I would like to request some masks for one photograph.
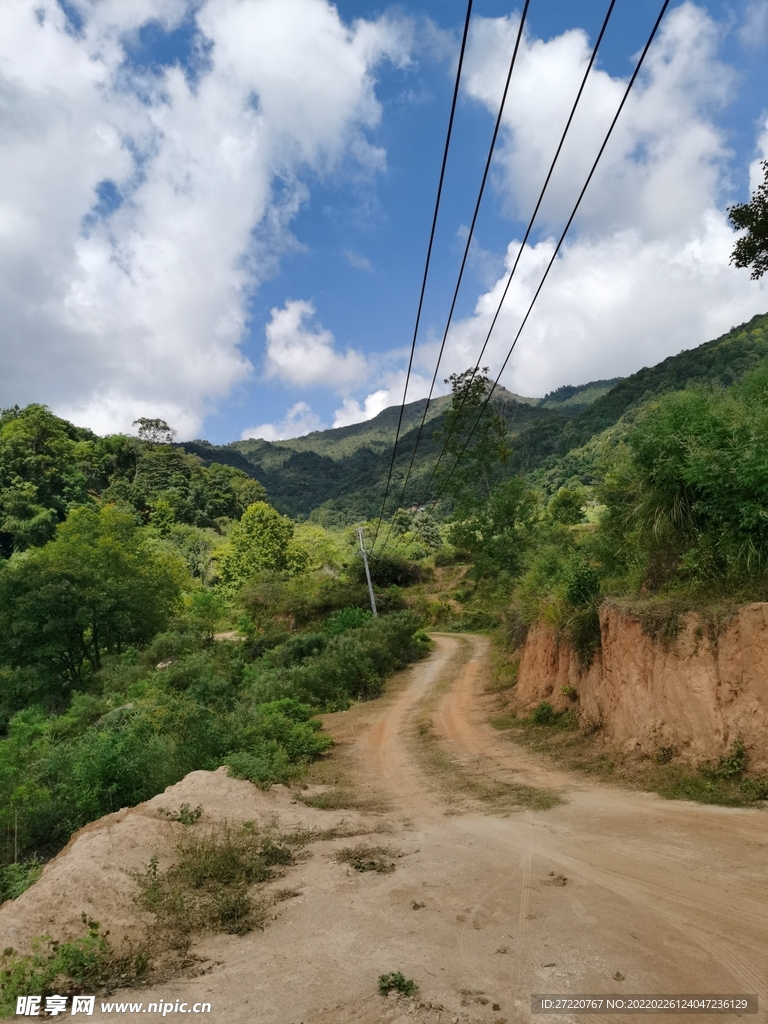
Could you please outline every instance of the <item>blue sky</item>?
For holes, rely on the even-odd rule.
[[[69,4],[9,0],[0,13],[3,128],[0,159],[0,312],[5,328],[0,350],[0,403],[39,401],[97,431],[125,429],[140,415],[162,415],[185,437],[203,436],[220,443],[244,436],[278,437],[362,419],[401,399],[465,7],[453,0],[395,5],[315,0],[69,0]],[[562,384],[625,374],[713,336],[768,308],[768,289],[727,264],[732,241],[724,212],[727,203],[746,199],[768,145],[768,0],[673,4],[640,82],[502,383],[521,394],[541,394]],[[440,379],[474,362],[607,5],[600,0],[532,0],[525,37]],[[500,0],[477,0],[410,398],[426,393],[482,169],[520,8]],[[619,0],[538,229],[532,234],[487,357],[493,371],[500,364],[659,7],[646,0]]]

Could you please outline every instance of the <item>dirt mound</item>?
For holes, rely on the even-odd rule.
[[[153,855],[158,857],[160,869],[168,865],[185,826],[162,812],[177,814],[183,804],[204,809],[199,821],[202,826],[227,820],[236,824],[249,820],[264,826],[277,816],[285,827],[312,826],[316,817],[327,828],[327,817],[295,803],[290,789],[278,785],[266,792],[246,781],[230,778],[223,767],[214,772],[196,771],[147,802],[101,818],[75,833],[66,847],[47,864],[38,883],[15,900],[0,906],[0,946],[28,952],[32,938],[47,934],[61,940],[83,935],[82,913],[102,923],[117,943],[124,937],[141,938],[147,923],[132,901],[137,890],[134,873],[144,871]]]

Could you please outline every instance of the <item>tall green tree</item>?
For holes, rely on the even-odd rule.
[[[75,509],[58,528],[56,538],[42,548],[15,556],[0,568],[0,660],[17,667],[34,666],[60,677],[69,688],[80,684],[86,672],[99,670],[104,653],[119,653],[128,645],[141,646],[165,627],[178,606],[186,576],[182,562],[172,555],[155,549],[130,515],[110,505],[98,509],[83,506]]]
[[[445,381],[452,386],[452,404],[446,415],[441,429],[434,434],[435,440],[445,445],[446,454],[438,472],[445,481],[446,494],[453,500],[459,516],[472,513],[487,502],[494,487],[504,476],[503,470],[511,453],[506,441],[506,424],[491,403],[485,404],[492,383],[486,366],[479,374],[471,368],[459,374],[453,374]]]
[[[5,555],[44,543],[54,535],[57,523],[64,519],[68,511],[74,505],[92,501],[89,492],[95,484],[98,473],[96,466],[95,436],[57,417],[42,405],[31,405],[23,409],[16,408],[5,410],[0,414],[0,549]]]
[[[290,570],[290,545],[294,531],[294,525],[292,521],[279,513],[264,501],[253,503],[246,509],[240,521],[233,526],[228,549],[223,555],[219,564],[221,576],[225,583],[237,586],[244,584],[248,579],[260,571],[277,572]]]

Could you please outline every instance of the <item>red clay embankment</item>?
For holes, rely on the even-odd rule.
[[[582,724],[598,722],[608,743],[626,750],[652,753],[663,747],[675,747],[684,758],[696,759],[720,755],[739,737],[749,751],[752,768],[767,769],[768,763],[768,602],[742,606],[717,633],[696,613],[682,615],[678,633],[669,644],[646,634],[639,618],[616,605],[606,603],[600,613],[601,647],[587,669],[567,641],[559,640],[553,627],[538,621],[531,628],[521,654],[516,695],[522,707],[532,707],[545,699],[559,709],[574,706],[562,688],[572,686],[577,693]]]

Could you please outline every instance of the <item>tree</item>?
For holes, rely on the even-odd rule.
[[[241,520],[233,526],[228,549],[220,559],[220,573],[225,583],[240,586],[259,571],[281,572],[289,569],[289,548],[294,532],[294,525],[292,521],[279,513],[264,501],[251,504],[243,514]]]
[[[747,234],[736,240],[730,261],[740,268],[752,267],[751,280],[759,280],[768,270],[768,160],[761,162],[766,179],[758,186],[749,203],[734,205],[728,208],[728,215],[731,222],[737,230],[746,230]]]
[[[132,423],[134,427],[138,426],[138,437],[142,440],[152,444],[171,444],[177,432],[171,428],[163,419],[155,418],[140,417]]]
[[[89,490],[98,485],[99,472],[96,464],[95,435],[55,416],[45,406],[34,404],[22,409],[15,408],[3,411],[0,417],[0,551],[6,555],[45,543],[54,535],[57,523],[63,520],[71,506],[90,502]]]
[[[155,549],[136,524],[133,516],[108,505],[99,510],[89,507],[77,507],[58,528],[56,538],[38,550],[15,556],[0,569],[0,659],[15,667],[34,666],[59,676],[71,687],[80,683],[86,671],[99,671],[104,653],[120,653],[129,645],[142,646],[165,627],[178,606],[186,574],[180,559]]]
[[[438,471],[448,480],[447,492],[453,499],[460,515],[466,514],[484,504],[490,496],[494,486],[502,479],[503,471],[511,453],[506,443],[506,422],[486,399],[492,385],[486,366],[477,374],[473,368],[445,379],[452,387],[452,404],[445,417],[442,429],[433,435],[436,441],[445,443],[448,457]]]
[[[486,502],[454,518],[450,526],[449,539],[455,546],[470,551],[474,558],[476,576],[493,575],[501,570],[515,576],[521,570],[523,553],[530,540],[531,532],[537,513],[537,497],[518,476],[495,485]]]

